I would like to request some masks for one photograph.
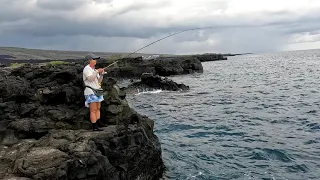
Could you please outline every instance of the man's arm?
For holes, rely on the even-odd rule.
[[[99,83],[101,83],[103,79],[103,76],[100,76],[98,80]]]
[[[83,72],[85,76],[89,81],[93,81],[97,78],[98,72],[94,71],[94,72],[89,71],[91,70],[86,69],[85,68]]]
[[[106,72],[103,71],[103,72],[99,74],[98,82],[101,83],[103,79],[103,73],[107,74],[106,73]]]
[[[100,75],[99,79],[98,77],[98,82],[101,83],[103,79],[103,75]]]

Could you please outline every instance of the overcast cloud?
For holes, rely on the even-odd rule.
[[[230,53],[251,52],[264,52],[301,49],[320,48],[320,0],[193,0],[73,0],[0,0],[0,46],[16,46],[20,47],[67,50],[77,50],[130,52],[140,48],[160,38],[176,32],[190,28],[209,27],[213,28],[185,32],[162,41],[143,50],[142,52],[153,53],[173,53],[182,54],[216,52]]]

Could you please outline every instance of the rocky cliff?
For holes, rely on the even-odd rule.
[[[139,114],[130,108],[125,98],[125,93],[119,89],[114,78],[105,78],[103,82],[103,88],[107,90],[107,94],[101,108],[102,121],[108,125],[102,132],[92,132],[89,117],[89,110],[84,105],[82,74],[83,65],[46,66],[39,67],[35,65],[25,64],[27,65],[11,70],[0,69],[0,175],[0,179],[18,178],[16,179],[51,179],[68,180],[79,179],[83,180],[104,179],[114,180],[149,179],[160,179],[164,170],[164,166],[161,155],[161,148],[159,140],[153,132],[154,122],[147,117]]]

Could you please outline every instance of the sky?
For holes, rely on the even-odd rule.
[[[69,50],[109,52],[132,52],[152,42],[176,32],[192,28],[211,27],[206,29],[200,29],[184,32],[170,37],[152,45],[139,52],[148,53],[189,54],[200,53],[253,53],[311,49],[320,49],[320,0],[147,0],[21,0],[0,0],[0,46],[63,50]]]

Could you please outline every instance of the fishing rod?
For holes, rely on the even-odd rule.
[[[134,54],[143,49],[150,46],[151,45],[156,43],[160,41],[170,37],[184,32],[196,30],[206,29],[219,28],[219,27],[221,28],[222,26],[208,26],[210,27],[205,27],[193,28],[180,31],[174,33],[159,39],[135,51],[120,59],[115,61],[109,65],[103,68],[105,70],[115,64],[120,60],[128,57],[133,54]],[[271,25],[280,25],[277,23],[271,23],[273,24],[265,25],[248,25],[245,27],[263,27]],[[232,25],[230,26],[223,26],[225,27],[239,27],[239,25]],[[313,1],[314,0],[309,0],[308,4],[311,4]],[[105,74],[106,74],[106,72],[102,73]]]
[[[204,27],[192,28],[176,32],[172,34],[168,35],[148,44],[145,46],[131,53],[120,59],[115,61],[111,64],[103,68],[106,71],[106,69],[117,63],[120,60],[128,57],[133,54],[134,54],[143,49],[150,46],[151,45],[163,40],[170,37],[184,32],[196,30],[209,29],[216,28],[227,27],[231,28],[232,27],[243,27],[240,25],[228,25],[226,26],[214,26]],[[276,23],[273,24],[265,25],[247,25],[244,27],[262,27],[272,25],[280,25]],[[105,72],[102,74],[106,74],[106,72]]]
[[[145,46],[131,53],[120,59],[115,61],[111,64],[103,68],[105,70],[115,64],[120,60],[128,57],[147,47],[160,41],[170,37],[184,32],[196,30],[206,29],[217,28],[214,26],[210,26],[212,27],[207,27],[193,28],[180,31],[174,33],[161,38],[149,44],[148,44]],[[106,74],[106,72],[102,73],[105,74]]]
[[[163,40],[170,37],[184,32],[196,30],[207,29],[217,28],[226,27],[230,27],[228,28],[235,27],[262,27],[278,25],[283,25],[283,23],[270,23],[272,24],[258,25],[245,25],[241,26],[237,25],[217,26],[201,27],[196,28],[192,28],[176,32],[172,34],[166,36],[148,44],[145,46],[129,54],[122,58],[115,61],[111,64],[103,68],[105,70],[115,64],[120,60],[128,57],[133,54],[134,54],[143,49],[150,46],[151,45]],[[295,22],[287,22],[287,24],[293,23]],[[310,0],[309,3],[310,4],[313,0]],[[107,73],[102,73],[105,74]]]

